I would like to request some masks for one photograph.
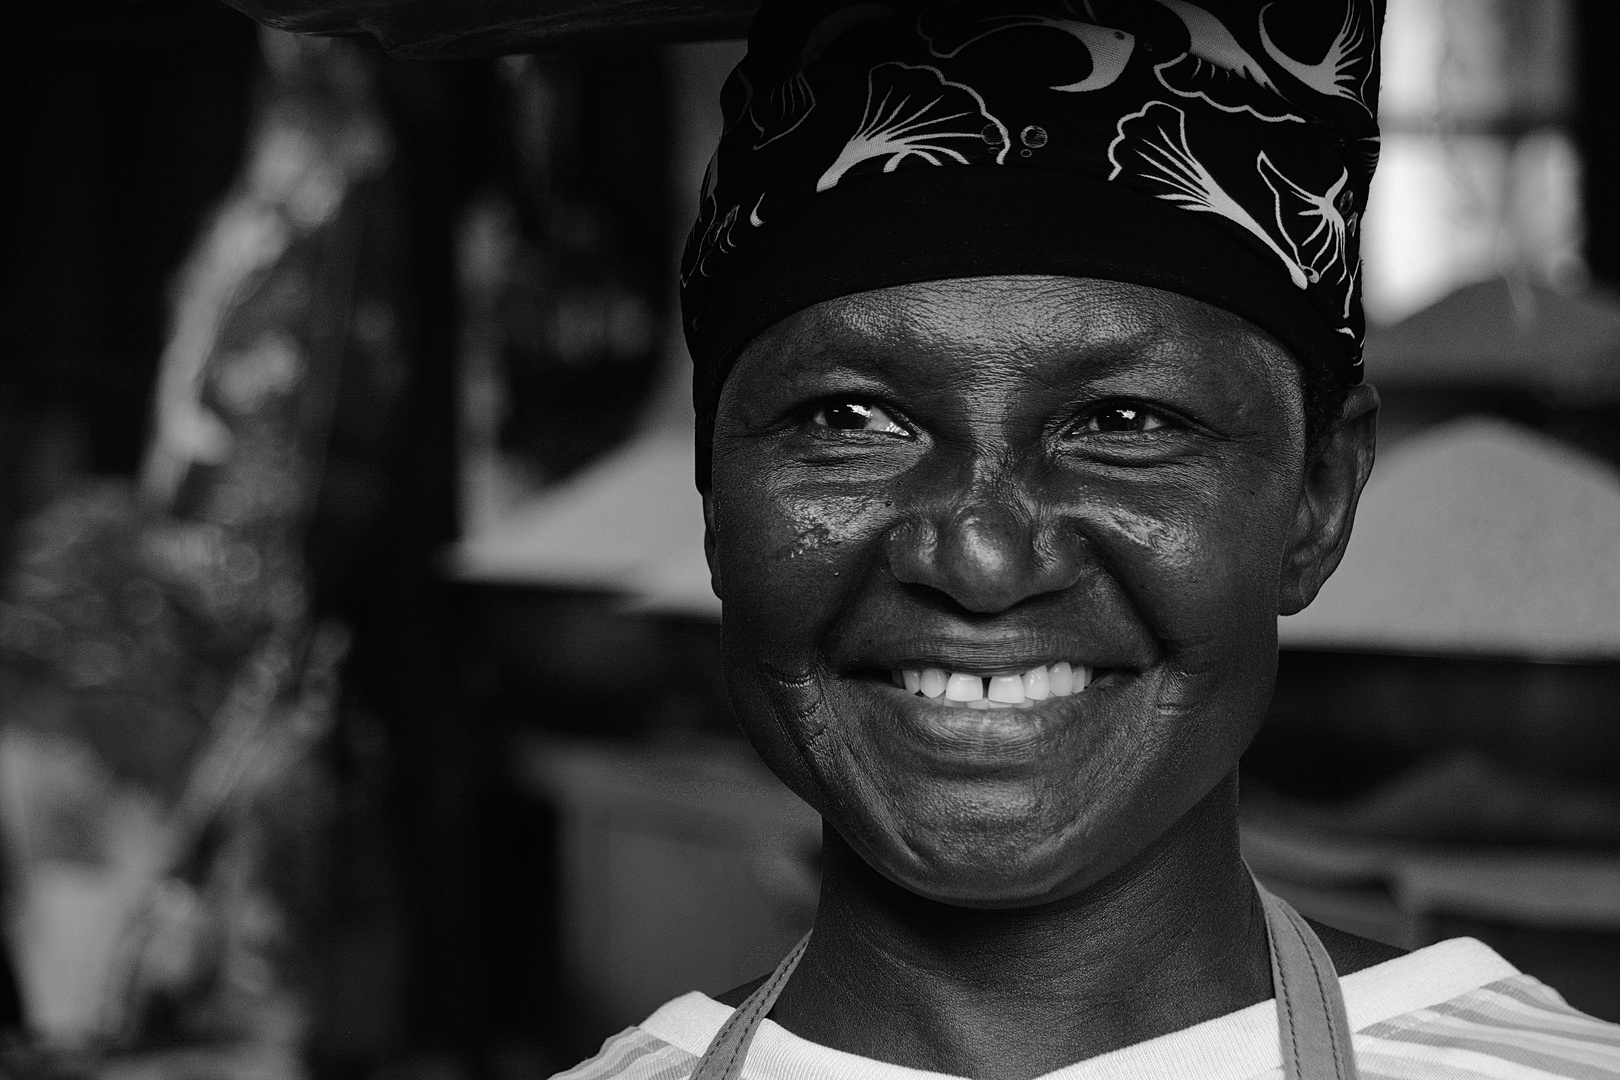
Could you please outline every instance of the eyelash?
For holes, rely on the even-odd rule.
[[[910,438],[912,434],[895,409],[873,399],[856,397],[823,398],[809,406],[802,414],[804,424],[824,431],[890,435]],[[1094,405],[1085,410],[1069,428],[1069,434],[1077,436],[1145,434],[1180,427],[1178,421],[1169,413],[1136,400],[1115,400]],[[874,413],[886,420],[895,430],[871,430],[864,428],[836,426],[829,414],[829,410],[848,409],[870,422]],[[1100,424],[1110,414],[1123,415],[1128,423],[1137,422],[1143,425],[1104,429]]]
[[[810,406],[805,415],[808,425],[827,431],[848,432],[856,434],[876,434],[898,436],[910,438],[912,433],[900,419],[898,411],[877,401],[865,398],[850,397],[823,399]],[[828,414],[829,410],[846,408],[861,415],[863,419],[870,421],[875,413],[885,419],[894,430],[871,431],[867,429],[835,426]]]
[[[1080,415],[1070,430],[1073,435],[1145,434],[1177,426],[1175,418],[1161,410],[1137,401],[1126,400],[1108,402],[1093,406]],[[1100,425],[1101,417],[1111,414],[1125,414],[1128,418],[1140,420],[1145,426],[1105,430],[1100,427],[1090,427],[1095,423]]]

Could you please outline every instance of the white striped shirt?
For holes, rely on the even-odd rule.
[[[1517,970],[1479,941],[1456,938],[1353,974],[1341,980],[1362,1078],[1371,1080],[1620,1080],[1620,1026],[1589,1017],[1568,1006],[1554,990]],[[1276,1080],[1281,1074],[1274,1003],[1268,1001],[1196,1026],[1058,1069],[1041,1080]],[[669,1002],[641,1024],[610,1038],[597,1056],[557,1076],[554,1080],[687,1080],[706,1046],[733,1010],[694,992]],[[807,1042],[767,1019],[755,1037],[743,1070],[743,1080],[953,1080],[944,1075],[888,1064]]]

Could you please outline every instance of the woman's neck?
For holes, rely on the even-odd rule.
[[[923,899],[878,875],[829,829],[824,854],[821,900],[810,945],[770,1018],[812,1042],[892,1063],[983,1080],[1022,1080],[1255,1004],[1272,996],[1264,916],[1238,850],[1233,785],[1229,780],[1185,816],[1163,839],[1100,883],[1068,900],[1034,909],[984,910],[960,908]]]

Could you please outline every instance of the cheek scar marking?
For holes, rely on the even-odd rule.
[[[812,671],[791,672],[767,661],[762,661],[760,666],[767,679],[766,691],[772,705],[777,725],[799,750],[806,765],[810,767],[817,742],[828,733],[828,725],[822,716],[830,710]],[[797,722],[789,724],[785,717],[792,717]],[[807,702],[802,699],[812,694],[814,699]]]

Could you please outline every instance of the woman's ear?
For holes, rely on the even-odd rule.
[[[711,576],[711,588],[717,598],[723,598],[719,568],[716,552],[716,531],[713,494],[710,489],[701,491],[705,526],[704,537],[704,549]]]
[[[1371,385],[1352,386],[1339,415],[1315,446],[1308,449],[1294,528],[1281,570],[1279,609],[1281,615],[1295,614],[1309,604],[1340,562],[1350,538],[1356,506],[1374,462],[1378,394]]]

